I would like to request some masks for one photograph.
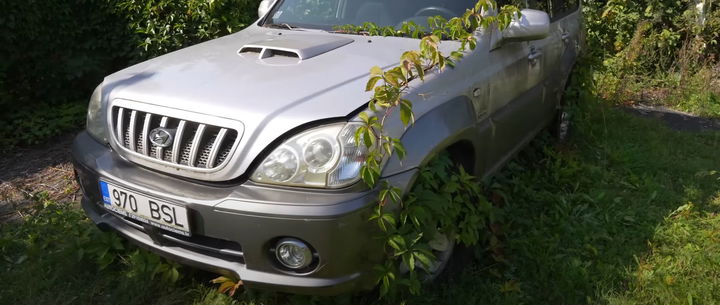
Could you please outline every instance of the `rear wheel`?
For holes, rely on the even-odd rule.
[[[552,129],[553,134],[559,142],[564,142],[570,136],[572,121],[572,111],[579,97],[578,91],[574,89],[572,79],[572,71],[565,82],[564,90],[559,93],[563,95],[559,97],[559,102],[553,124]]]
[[[557,111],[556,115],[553,129],[553,133],[556,139],[560,142],[564,142],[568,137],[570,132],[571,124],[570,113],[565,107],[561,106],[561,108]]]

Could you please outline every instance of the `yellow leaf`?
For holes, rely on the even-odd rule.
[[[234,296],[238,288],[244,284],[241,280],[236,280],[224,276],[220,276],[220,277],[213,279],[211,282],[215,284],[221,284],[218,288],[218,292],[222,293],[226,293],[230,296]]]

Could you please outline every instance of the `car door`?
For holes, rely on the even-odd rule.
[[[530,68],[538,70],[533,74],[540,78],[533,89],[535,94],[542,97],[537,99],[531,107],[535,114],[531,124],[527,126],[526,132],[531,136],[542,130],[554,119],[558,103],[558,97],[561,95],[560,84],[561,77],[559,65],[564,49],[562,41],[562,31],[558,25],[558,18],[553,18],[558,15],[552,10],[565,0],[528,0],[526,7],[544,11],[549,14],[551,23],[549,29],[549,35],[543,39],[529,41],[530,48],[540,56],[540,61],[537,66]]]
[[[528,0],[528,7],[547,11],[551,17],[550,35],[544,39],[531,42],[535,48],[542,50],[544,58],[544,88],[547,102],[551,105],[559,106],[563,96],[566,81],[577,57],[579,42],[580,21],[578,0]],[[551,108],[544,108],[546,121],[537,126],[538,129],[544,127],[554,116],[555,110]]]
[[[571,71],[574,65],[580,50],[580,23],[582,19],[579,7],[579,0],[553,0],[552,3],[551,27],[550,28],[552,35],[557,36],[554,40],[556,47],[560,54],[556,55],[559,62],[555,65],[556,69],[551,72],[556,76],[559,92],[558,96],[562,98],[565,82]]]
[[[530,89],[528,62],[529,46],[526,42],[517,42],[505,44],[501,47],[496,47],[495,43],[500,34],[497,30],[483,32],[478,39],[478,47],[468,59],[467,63],[472,65],[473,74],[472,78],[474,83],[468,94],[472,97],[477,123],[478,141],[481,145],[478,159],[482,174],[491,174],[502,162],[507,151],[512,150],[515,145],[515,138],[520,137],[524,131],[517,129],[521,126],[513,126],[509,119],[513,116],[515,105],[525,98],[524,93]]]
[[[493,172],[503,164],[528,142],[537,132],[540,126],[544,124],[549,113],[554,107],[546,97],[547,93],[545,86],[547,75],[547,67],[552,64],[553,58],[546,55],[546,49],[553,39],[549,37],[542,40],[517,42],[513,41],[502,43],[489,52],[489,65],[493,65],[495,73],[488,83],[487,94],[489,101],[487,124],[491,131],[490,138],[486,148],[490,151],[487,161],[487,167],[489,173]],[[502,32],[496,31],[497,39],[501,39]]]

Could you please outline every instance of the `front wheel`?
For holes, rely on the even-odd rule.
[[[415,263],[415,268],[423,270],[421,278],[423,282],[427,283],[435,281],[445,270],[452,257],[455,246],[455,241],[448,235],[437,232],[433,238],[428,244],[430,247],[435,259],[430,266],[425,266],[417,260]],[[400,267],[400,273],[406,273],[410,272],[408,266],[402,263]]]
[[[431,282],[438,278],[445,270],[449,262],[452,257],[455,246],[455,241],[447,235],[438,232],[429,244],[436,259],[430,267],[424,271],[427,272],[424,278],[424,282]]]

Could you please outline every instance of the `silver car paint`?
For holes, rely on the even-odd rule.
[[[402,138],[409,154],[401,163],[396,157],[386,164],[383,174],[389,175],[420,166],[429,160],[433,153],[459,141],[471,143],[475,156],[475,174],[482,176],[491,175],[528,142],[552,119],[564,88],[564,83],[577,56],[573,40],[577,40],[579,29],[579,11],[551,24],[549,37],[539,40],[517,42],[505,41],[503,32],[497,30],[479,32],[477,48],[465,56],[463,64],[454,69],[443,71],[443,75],[412,88],[407,96],[416,101],[414,110],[418,119]],[[564,43],[563,47],[548,45],[560,40],[563,28],[575,31],[567,35],[570,41]],[[396,118],[392,132],[402,132]]]
[[[137,243],[165,256],[199,267],[240,277],[249,287],[263,287],[299,293],[331,294],[371,287],[370,266],[379,260],[380,246],[370,238],[372,227],[367,224],[367,212],[376,195],[359,184],[343,190],[317,190],[265,186],[246,181],[223,184],[203,184],[160,173],[176,169],[134,159],[111,141],[111,148],[104,146],[83,133],[75,140],[73,154],[84,191],[83,206],[95,223],[113,228]],[[179,175],[208,181],[226,181],[248,173],[253,163],[277,139],[298,126],[328,118],[346,118],[368,102],[370,96],[364,90],[370,66],[392,67],[403,51],[417,48],[418,39],[370,37],[303,31],[266,29],[253,25],[241,32],[172,53],[137,65],[109,76],[104,81],[104,107],[111,107],[115,102],[129,101],[201,118],[210,115],[241,124],[244,131],[239,147],[227,166],[215,172],[181,171]],[[401,136],[409,154],[401,163],[395,156],[387,162],[382,176],[401,189],[408,190],[419,167],[435,153],[459,142],[467,142],[475,158],[475,174],[487,175],[496,170],[552,118],[566,78],[575,60],[580,17],[578,11],[551,24],[549,38],[527,42],[507,42],[497,30],[478,31],[478,47],[467,55],[460,66],[431,74],[426,81],[414,83],[407,96],[415,102],[416,122],[412,128],[405,130],[395,117],[386,128],[392,136]],[[98,207],[97,181],[101,178],[148,195],[181,204],[193,211],[196,224],[193,233],[237,242],[243,246],[243,263],[222,260],[183,248],[156,243],[151,237]],[[268,243],[277,236],[296,236],[309,242],[322,256],[322,266],[307,275],[289,274],[273,265],[267,254]],[[310,49],[316,50],[299,59],[260,58],[259,54],[237,53],[243,46],[276,47],[269,39],[317,42],[282,46],[300,53]],[[317,46],[348,39],[353,41],[334,48]],[[456,48],[458,43],[443,42],[446,51]],[[563,31],[568,31],[569,42],[562,39]],[[138,167],[133,161],[150,168]]]
[[[271,142],[295,127],[320,119],[344,117],[367,103],[371,96],[364,91],[371,66],[389,67],[397,64],[400,53],[417,48],[418,40],[406,38],[376,37],[369,38],[355,35],[325,34],[308,31],[271,30],[254,25],[235,34],[177,51],[139,64],[106,77],[102,87],[107,110],[119,99],[151,104],[187,112],[192,119],[192,113],[204,113],[241,122],[244,127],[244,135],[228,166],[211,173],[181,170],[181,175],[208,181],[222,181],[235,178],[245,173],[252,162]],[[337,36],[337,41],[352,39],[351,43],[329,50],[321,56],[313,52],[315,56],[295,63],[278,65],[252,56],[241,56],[238,52],[242,47],[273,39],[298,41],[316,41],[315,45],[304,42],[295,47],[300,53],[326,43],[326,35]],[[176,169],[147,161],[144,166],[176,173]],[[449,41],[444,47],[449,50],[457,44]],[[114,141],[110,141],[116,150],[123,151]],[[129,153],[125,157],[133,158]]]

